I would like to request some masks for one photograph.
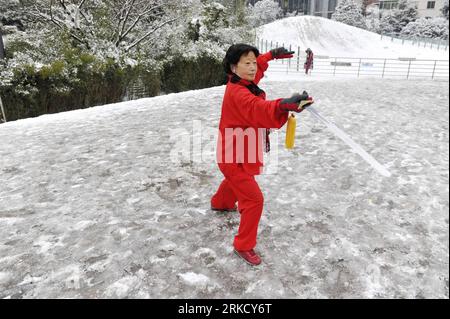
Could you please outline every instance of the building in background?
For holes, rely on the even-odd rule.
[[[435,0],[431,1],[427,0],[412,0],[409,2],[416,4],[418,11],[419,17],[427,17],[429,18],[434,17],[438,17],[442,15],[440,10],[444,7],[444,0]],[[380,10],[391,10],[397,8],[398,4],[398,0],[378,0],[378,5]]]
[[[287,13],[296,13],[300,15],[309,15],[320,16],[330,18],[332,14],[335,10],[338,0],[274,0],[279,2],[281,8]],[[253,5],[260,0],[250,0],[247,2]]]
[[[340,0],[274,0],[279,3],[281,8],[287,13],[291,13],[294,12],[298,14],[320,16],[330,18]],[[444,5],[444,0],[410,0],[417,5],[419,17],[434,17],[441,16],[441,9]],[[391,10],[397,8],[398,4],[398,0],[355,0],[355,1],[365,5],[378,6],[380,10]],[[253,5],[260,0],[248,0],[248,3]]]
[[[316,16],[320,16],[328,18],[331,18],[331,16],[334,12],[338,2],[338,0],[310,0],[311,3],[312,15]]]

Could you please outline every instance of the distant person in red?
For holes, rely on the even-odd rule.
[[[217,191],[211,199],[211,209],[217,211],[240,211],[240,223],[238,233],[234,239],[234,252],[251,265],[257,265],[261,263],[261,258],[253,251],[256,244],[258,226],[263,209],[264,197],[255,179],[255,175],[260,175],[263,164],[263,148],[267,153],[270,148],[268,132],[270,128],[280,129],[287,121],[290,111],[301,112],[307,106],[313,103],[307,92],[298,93],[289,98],[266,101],[266,93],[257,86],[268,67],[268,61],[276,59],[292,58],[294,53],[284,48],[278,48],[261,55],[256,47],[244,44],[236,44],[229,48],[224,59],[223,63],[228,79],[222,105],[217,151],[217,161],[224,178]]]
[[[311,49],[309,48],[305,51],[306,53],[306,62],[304,64],[305,74],[308,74],[308,71],[313,69],[313,65],[314,55]]]

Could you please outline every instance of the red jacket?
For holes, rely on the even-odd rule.
[[[217,161],[220,169],[225,175],[232,174],[234,169],[241,163],[245,171],[252,175],[257,175],[261,173],[261,169],[263,165],[263,151],[266,140],[266,129],[274,128],[279,129],[285,124],[288,118],[289,112],[279,110],[279,106],[281,99],[270,101],[266,101],[265,92],[259,89],[256,85],[262,78],[268,67],[268,61],[272,60],[272,55],[270,52],[260,55],[257,59],[258,71],[255,79],[253,83],[242,79],[238,82],[230,80],[227,84],[222,106],[222,110],[219,128],[219,132],[217,152]],[[249,86],[257,90],[250,91]]]
[[[314,56],[313,52],[309,52],[311,53],[307,54],[305,65],[305,68],[312,69],[313,69],[313,62]]]

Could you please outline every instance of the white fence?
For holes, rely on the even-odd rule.
[[[314,69],[309,71],[313,74],[319,74],[337,76],[360,77],[395,78],[400,79],[437,79],[449,81],[449,60],[418,60],[411,58],[388,59],[378,58],[333,57],[316,55],[314,58]],[[298,47],[293,50],[291,45],[290,50],[296,51],[296,58],[287,60],[278,60],[272,63],[270,68],[271,72],[298,73],[304,73],[303,67],[305,60],[305,54]],[[282,43],[274,43],[258,41],[257,46],[261,51],[265,52],[275,47],[282,46],[286,46]]]
[[[381,39],[387,39],[394,43],[398,43],[404,45],[406,44],[424,48],[428,48],[433,49],[440,51],[440,50],[447,51],[448,49],[449,41],[443,39],[421,38],[417,37],[405,38],[397,37],[394,35],[381,34]]]

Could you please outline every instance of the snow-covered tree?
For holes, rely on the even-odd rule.
[[[400,23],[404,26],[405,26],[409,23],[416,20],[418,17],[418,13],[417,6],[416,2],[415,2],[408,0],[399,0],[398,5],[398,10],[400,13]]]
[[[119,71],[121,77],[131,70],[137,69],[153,71],[157,74],[176,59],[180,70],[200,57],[209,63],[215,64],[222,59],[228,47],[235,42],[252,42],[251,28],[246,24],[238,25],[235,8],[230,1],[225,1],[221,4],[213,0],[64,0],[0,0],[0,4],[8,3],[8,17],[16,11],[22,11],[29,13],[27,19],[23,19],[26,23],[27,32],[8,33],[8,37],[5,43],[7,59],[0,64],[0,86],[14,86],[17,93],[34,94],[35,86],[27,79],[44,77],[57,92],[68,91],[94,74],[97,78],[108,77]],[[13,9],[11,4],[23,6],[22,10]],[[2,26],[2,31],[9,32],[6,26]],[[214,70],[215,74],[221,75],[220,71]],[[4,17],[6,11],[1,11]]]
[[[449,27],[448,22],[445,18],[439,17],[434,18],[420,18],[415,21],[411,22],[402,30],[401,34],[406,37],[412,38],[416,37],[427,38],[437,38],[447,40],[449,33]]]
[[[362,15],[365,16],[367,15],[367,9],[369,5],[371,2],[371,0],[362,0],[361,9]]]
[[[282,16],[283,11],[279,5],[278,1],[272,0],[262,0],[257,2],[253,5],[249,4],[247,8],[247,17],[249,24],[253,27],[257,27],[274,21],[278,18]]]
[[[95,53],[108,51],[113,55],[135,51],[138,46],[158,41],[158,31],[180,18],[173,14],[175,7],[179,9],[185,5],[174,0],[75,0],[70,2],[62,0],[55,1],[51,0],[36,0],[34,5],[30,7],[30,11],[39,23],[51,29],[68,34],[76,45]]]
[[[403,27],[401,26],[399,21],[397,15],[393,14],[393,12],[386,12],[388,13],[383,13],[381,19],[380,18],[379,29],[381,34],[393,35],[396,34],[400,33]]]
[[[365,21],[367,30],[371,31],[372,32],[379,33],[380,27],[380,11],[378,6],[368,6],[366,9]]]
[[[26,8],[26,6],[30,4],[32,0],[0,0],[0,46],[4,46],[0,50],[0,57],[5,57],[5,47],[8,43],[8,40],[18,34],[22,34],[23,36],[23,31],[25,31],[27,22],[29,21],[31,16]]]
[[[364,29],[367,27],[365,23],[364,18],[361,12],[361,5],[353,0],[343,0],[339,2],[339,3],[335,11],[332,15],[332,19],[339,22],[345,23],[345,24]]]
[[[226,0],[221,2],[224,6],[228,6],[232,11],[230,12],[231,14],[234,18],[236,25],[242,25],[246,23],[246,0],[235,0],[231,1]]]
[[[194,57],[206,54],[221,60],[230,45],[239,42],[248,42],[252,41],[251,30],[246,24],[242,25],[236,25],[238,17],[234,16],[235,6],[230,2],[223,4],[214,1],[202,0],[193,0],[189,9],[186,10],[182,21],[178,21],[176,29],[168,36],[172,55],[182,55],[186,57]]]
[[[380,21],[380,31],[384,34],[388,34],[399,35],[404,27],[409,23],[415,21],[418,17],[418,13],[416,4],[407,0],[399,0],[398,4],[398,8],[385,12],[382,17]]]
[[[24,10],[24,5],[28,2],[21,0],[0,0],[0,24],[10,26],[14,26],[23,32],[24,28],[24,23],[27,18],[27,10]]]
[[[445,0],[444,3],[443,7],[441,9],[442,16],[446,18],[448,21],[449,17],[449,0]]]

